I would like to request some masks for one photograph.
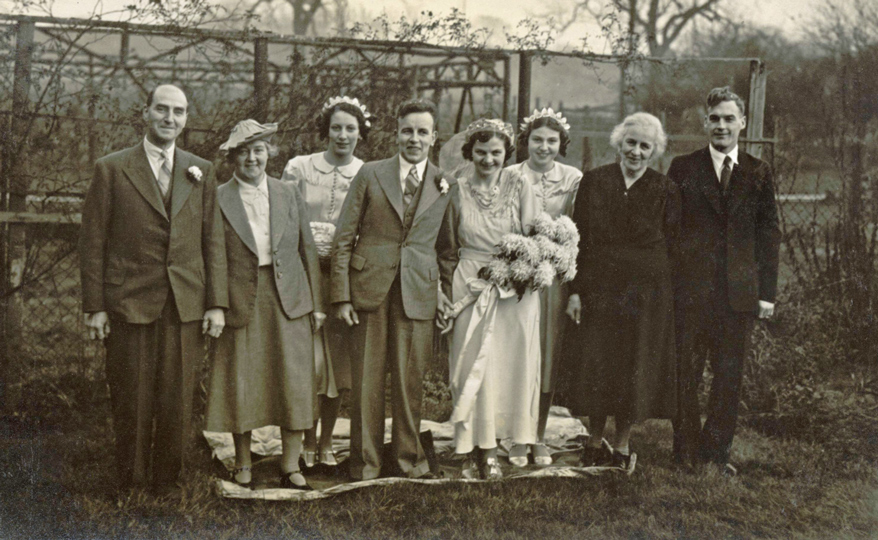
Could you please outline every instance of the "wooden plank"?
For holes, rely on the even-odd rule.
[[[65,213],[47,213],[25,212],[16,212],[0,211],[0,223],[31,224],[55,223],[70,224],[81,224],[81,213],[76,213],[69,214]]]
[[[532,55],[528,53],[521,53],[519,56],[519,79],[517,120],[516,125],[521,125],[530,113],[531,85],[532,73]],[[528,145],[523,145],[524,150],[520,156],[516,151],[516,161],[519,163],[526,161],[528,157],[526,149]]]
[[[750,65],[749,111],[747,111],[747,121],[745,151],[759,159],[762,155],[762,144],[755,144],[763,139],[765,98],[767,77],[764,63],[759,60],[753,60]]]

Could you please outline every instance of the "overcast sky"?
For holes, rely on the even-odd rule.
[[[415,15],[426,8],[437,14],[448,13],[454,8],[462,9],[473,22],[492,21],[505,25],[510,29],[514,28],[517,22],[525,18],[544,14],[553,10],[563,14],[563,6],[570,6],[573,0],[350,0],[351,5],[373,17],[385,12],[394,20],[406,13]],[[793,36],[814,11],[814,7],[826,0],[727,0],[722,3],[727,13],[734,19],[745,20],[776,27]],[[107,12],[121,9],[136,0],[55,0],[54,15],[66,17],[85,17],[95,10]],[[588,43],[593,47],[600,47],[595,40],[599,34],[598,26],[580,24],[555,41],[557,46],[567,42],[576,43],[585,32],[596,37]]]

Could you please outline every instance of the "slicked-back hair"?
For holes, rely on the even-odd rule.
[[[504,142],[505,150],[504,163],[509,160],[514,149],[512,141],[503,133],[499,131],[477,131],[470,136],[464,144],[461,149],[464,159],[468,161],[473,161],[473,148],[476,142],[487,143],[492,139],[496,138]]]
[[[667,143],[667,136],[659,119],[653,115],[645,112],[636,112],[626,117],[621,123],[614,127],[610,137],[610,143],[612,147],[618,151],[621,149],[622,142],[629,128],[637,126],[638,127],[651,129],[655,133],[654,150],[650,158],[652,160],[659,158],[665,151]]]
[[[338,111],[344,112],[354,116],[357,120],[360,137],[365,141],[372,127],[366,125],[366,120],[365,116],[360,108],[352,104],[341,102],[327,109],[322,109],[317,119],[318,130],[320,139],[324,140],[328,138],[332,115]]]
[[[146,104],[146,108],[149,108],[153,102],[155,93],[159,87],[164,86],[170,86],[176,88],[186,95],[184,90],[175,84],[169,83],[161,83],[153,87],[147,96]],[[188,109],[188,95],[187,97],[187,111]]]
[[[433,102],[423,99],[412,99],[402,103],[397,110],[397,119],[401,119],[410,114],[427,112],[432,116],[435,129],[437,118],[437,108]]]
[[[548,116],[539,118],[529,124],[527,128],[519,134],[518,142],[520,150],[527,151],[530,135],[533,131],[542,127],[547,127],[555,131],[559,132],[560,140],[559,155],[565,158],[567,149],[571,141],[569,136],[557,119]]]
[[[714,107],[725,101],[731,101],[736,104],[742,117],[746,117],[746,108],[743,99],[735,93],[731,91],[729,87],[725,86],[712,89],[707,96],[706,102],[708,111]]]

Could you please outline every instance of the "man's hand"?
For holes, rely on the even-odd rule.
[[[87,328],[89,339],[96,340],[102,340],[109,336],[110,330],[110,325],[107,311],[99,311],[101,312],[89,313],[84,313],[84,322]]]
[[[438,292],[438,304],[435,322],[437,327],[441,330],[442,335],[449,333],[453,329],[454,319],[450,317],[453,305],[446,295],[440,289]]]
[[[760,300],[759,301],[759,310],[758,319],[768,319],[772,317],[774,313],[774,305],[776,304]]]
[[[336,310],[336,317],[339,319],[344,320],[349,327],[359,324],[359,320],[356,312],[353,307],[352,303],[348,302],[344,302],[339,304]]]
[[[325,313],[319,312],[314,312],[310,315],[312,315],[312,323],[313,333],[318,332],[323,325],[327,317]]]
[[[578,294],[573,294],[569,296],[568,303],[566,310],[566,313],[577,325],[580,324],[582,307],[580,297]]]
[[[225,325],[224,312],[222,308],[213,308],[206,311],[203,317],[202,332],[212,337],[217,338],[220,336]]]

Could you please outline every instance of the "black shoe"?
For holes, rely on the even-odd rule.
[[[581,467],[607,467],[612,465],[613,453],[606,441],[602,440],[601,446],[597,448],[585,445],[580,453]]]
[[[632,458],[635,454],[634,453],[630,453],[626,455],[615,451],[613,451],[611,461],[611,467],[620,469],[624,471],[628,474],[633,473]]]
[[[283,489],[290,489],[304,491],[311,491],[314,489],[306,482],[302,485],[295,484],[290,478],[295,473],[301,474],[301,471],[293,471],[289,473],[282,473],[280,479],[280,487]]]

